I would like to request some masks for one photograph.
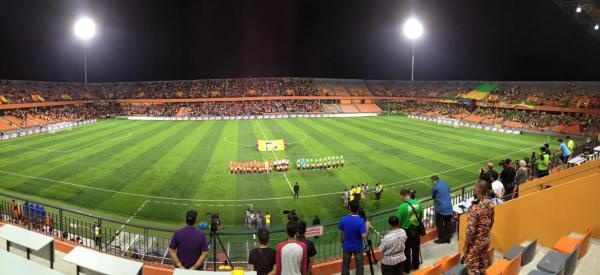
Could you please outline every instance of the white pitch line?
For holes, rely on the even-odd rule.
[[[116,194],[126,195],[134,197],[138,197],[150,199],[158,199],[170,201],[175,201],[171,203],[176,205],[176,202],[239,202],[262,201],[292,199],[292,197],[275,197],[269,198],[247,199],[190,199],[169,197],[155,196],[125,192],[89,186],[62,181],[10,172],[0,170],[0,174],[4,174],[33,179],[56,183],[88,189],[106,192]],[[443,174],[454,171],[473,166],[477,164],[488,162],[498,158],[508,156],[522,151],[529,150],[538,146],[532,146],[514,152],[502,155],[489,159],[480,161],[467,165],[419,177],[391,183],[387,184],[387,186],[394,186],[413,181],[430,177],[433,175]],[[304,197],[317,197],[343,194],[343,190],[339,192],[335,192],[307,195],[302,196]],[[418,182],[413,182],[413,183],[402,185],[401,186],[405,186],[415,184]],[[400,186],[395,187],[389,187],[392,188],[396,188]]]
[[[140,206],[134,213],[133,215],[129,217],[126,221],[120,228],[121,231],[138,213],[139,213],[149,201],[150,200],[145,200]]]
[[[288,178],[285,172],[283,174],[286,181],[293,195],[294,191]],[[257,121],[257,126],[258,124],[259,129],[263,135],[266,141],[267,139],[266,134],[264,132],[261,126],[260,125],[260,121]],[[278,160],[278,159],[274,151],[272,149],[271,151],[277,162]]]

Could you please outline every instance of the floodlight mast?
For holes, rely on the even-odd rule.
[[[411,40],[412,44],[412,48],[411,69],[411,81],[414,81],[414,75],[415,53],[415,40],[422,36],[423,32],[423,27],[421,23],[415,18],[411,18],[407,20],[406,20],[403,26],[403,30],[404,34],[407,38]]]
[[[84,57],[84,85],[87,85],[87,43],[95,34],[96,27],[94,21],[87,17],[82,17],[77,20],[74,26],[74,32],[77,37],[83,41]]]

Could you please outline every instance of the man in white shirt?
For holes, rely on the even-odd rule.
[[[494,181],[492,183],[492,189],[494,192],[496,196],[496,198],[503,199],[505,191],[504,186],[501,181],[498,180],[498,176],[496,175],[497,176],[492,176]]]

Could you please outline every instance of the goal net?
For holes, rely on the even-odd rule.
[[[48,133],[53,134],[63,131],[68,131],[72,130],[73,123],[71,122],[62,122],[64,123],[53,124],[48,126]]]

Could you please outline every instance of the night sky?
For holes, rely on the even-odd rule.
[[[414,14],[425,24],[425,35],[416,44],[415,80],[600,80],[600,44],[550,0],[425,0],[413,1],[379,0],[299,1],[285,0],[209,1],[123,0],[81,1],[51,0],[0,0],[0,78],[61,81],[81,81],[83,77],[83,46],[72,34],[73,23],[82,14],[95,19],[98,29],[88,48],[88,77],[90,82],[281,76],[337,78],[392,79],[406,80],[410,78],[410,42],[401,35],[400,26],[409,15]]]

